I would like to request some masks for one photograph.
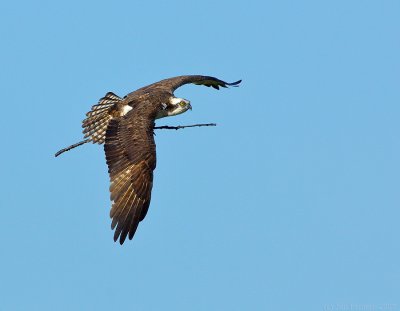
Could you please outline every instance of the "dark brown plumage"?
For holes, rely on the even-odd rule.
[[[155,123],[155,119],[182,113],[191,108],[189,101],[174,97],[173,92],[179,87],[185,84],[192,83],[215,88],[231,86],[237,86],[241,81],[227,83],[214,77],[195,75],[190,76],[181,76],[164,80],[139,89],[122,98],[110,92],[105,95],[87,114],[87,118],[83,122],[83,132],[86,138],[94,143],[105,143],[104,148],[111,182],[110,189],[112,204],[110,215],[112,219],[111,229],[115,229],[114,241],[119,240],[122,245],[127,236],[132,239],[140,222],[146,216],[150,203],[153,180],[153,172],[156,166],[156,148],[153,135],[153,130]]]

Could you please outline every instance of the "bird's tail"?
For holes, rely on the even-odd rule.
[[[63,153],[86,143],[91,142],[100,144],[104,143],[106,131],[109,123],[111,119],[115,117],[120,115],[120,112],[118,111],[119,105],[122,100],[123,99],[111,92],[108,92],[104,97],[99,100],[98,104],[92,106],[91,110],[86,114],[86,118],[82,122],[83,132],[85,140],[79,142],[68,147],[62,149],[57,152],[54,157],[56,157]]]
[[[115,116],[119,116],[118,109],[118,105],[122,99],[118,96],[111,92],[108,92],[104,97],[99,100],[98,104],[92,106],[92,109],[86,115],[87,117],[82,123],[84,138],[88,138],[90,140],[94,143],[102,144],[105,140],[105,136],[108,124]]]

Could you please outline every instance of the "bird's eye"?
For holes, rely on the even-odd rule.
[[[186,105],[187,104],[183,101],[182,101],[178,104],[182,107],[185,107]]]

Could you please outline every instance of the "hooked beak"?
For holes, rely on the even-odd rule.
[[[190,103],[188,103],[188,109],[192,110],[192,107]]]

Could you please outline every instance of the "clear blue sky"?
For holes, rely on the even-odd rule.
[[[392,310],[400,310],[400,121],[400,30],[400,1],[182,1],[5,1],[0,4],[2,118],[0,124],[2,136],[1,224],[0,310],[131,310],[146,311],[337,310],[341,307],[392,306]],[[134,239],[121,246],[113,242],[109,216],[109,181],[102,146],[87,145],[54,159],[53,152],[81,139],[81,121],[91,106],[109,90],[122,96],[144,85],[180,74],[207,74],[229,81],[244,79],[241,87],[218,91],[200,86],[184,86],[175,94],[191,100],[194,110],[174,118],[160,120],[159,125],[217,122],[217,128],[198,128],[179,131],[158,131],[156,138],[158,158],[151,206]]]

